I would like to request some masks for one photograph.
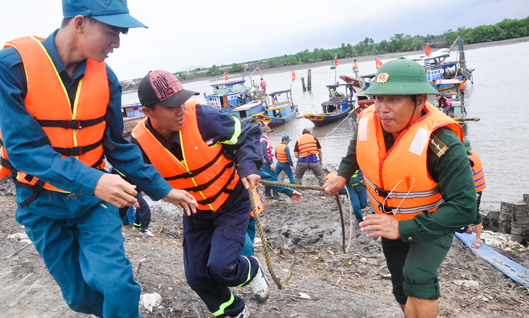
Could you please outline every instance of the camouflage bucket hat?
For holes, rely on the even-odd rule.
[[[364,91],[365,94],[370,95],[420,95],[424,94],[437,95],[438,93],[428,81],[424,68],[417,62],[402,57],[383,64],[378,71],[375,79],[372,85]]]

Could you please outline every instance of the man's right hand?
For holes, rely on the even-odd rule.
[[[191,216],[191,213],[196,213],[196,209],[198,206],[197,202],[194,197],[185,190],[173,189],[165,196],[162,200],[173,204],[180,209],[182,216],[184,212],[189,216]]]
[[[98,198],[119,208],[134,205],[135,207],[139,207],[138,200],[134,197],[137,195],[136,186],[130,184],[117,175],[106,173],[104,173],[97,183],[93,193]]]
[[[331,178],[325,182],[323,186],[324,190],[325,193],[329,195],[337,195],[340,190],[343,189],[347,182],[347,181],[344,177],[338,176],[334,176],[336,177]]]

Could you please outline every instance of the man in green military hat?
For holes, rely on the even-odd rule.
[[[368,237],[382,237],[382,246],[392,278],[393,294],[407,317],[436,317],[438,310],[439,286],[437,270],[451,247],[454,231],[474,221],[476,217],[476,198],[472,174],[462,141],[463,133],[460,126],[433,106],[427,100],[427,94],[438,94],[428,82],[424,69],[416,62],[404,58],[400,58],[384,64],[378,71],[374,82],[364,93],[375,96],[375,104],[364,110],[360,116],[356,132],[336,177],[329,179],[324,185],[326,194],[335,195],[359,168],[363,171],[369,197],[375,214],[365,216],[360,225],[361,231],[366,232]]]

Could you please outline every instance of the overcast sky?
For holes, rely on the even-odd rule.
[[[173,72],[192,66],[209,66],[237,63],[296,53],[305,49],[322,48],[326,49],[338,47],[343,43],[355,44],[367,37],[373,38],[376,43],[389,39],[396,33],[415,35],[440,34],[449,29],[494,24],[506,18],[521,19],[529,16],[529,2],[525,0],[453,0],[435,1],[413,0],[377,0],[365,1],[343,0],[300,0],[230,1],[196,0],[192,1],[158,0],[128,0],[130,14],[147,25],[150,29],[131,29],[127,35],[122,36],[121,47],[113,53],[107,61],[121,80],[142,77],[150,70],[163,69]],[[59,26],[62,18],[61,0],[7,0],[2,3],[0,14],[0,43],[25,35],[35,35],[46,37]]]

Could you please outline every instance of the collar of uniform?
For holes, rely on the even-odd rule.
[[[175,145],[180,145],[180,140],[179,133],[177,130],[173,136],[173,145],[154,130],[151,123],[150,118],[147,118],[146,125],[146,127],[153,135],[165,148],[170,149]]]
[[[57,71],[60,75],[65,75],[70,76],[60,58],[56,48],[54,39],[59,29],[57,29],[41,43],[43,45],[54,64]],[[82,79],[85,73],[87,60],[83,60],[80,65],[76,73],[71,80],[77,80]]]

